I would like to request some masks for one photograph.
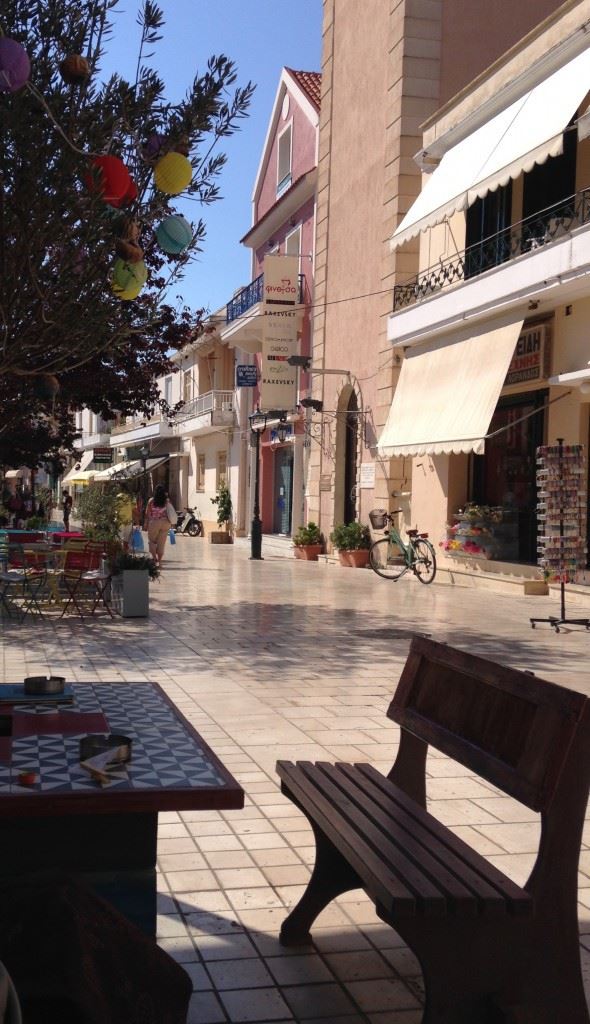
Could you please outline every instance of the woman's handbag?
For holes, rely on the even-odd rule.
[[[178,518],[177,513],[169,500],[166,504],[166,512],[168,520],[172,526],[176,526]]]

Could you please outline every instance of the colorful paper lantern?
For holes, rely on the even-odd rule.
[[[134,180],[130,177],[129,182],[129,186],[125,194],[119,199],[113,199],[110,201],[110,205],[116,208],[120,208],[122,206],[129,206],[138,196],[138,189]]]
[[[63,81],[69,84],[81,84],[90,76],[90,66],[88,60],[82,56],[77,54],[71,54],[62,61],[59,66],[60,73]]]
[[[28,81],[30,74],[30,62],[27,52],[21,44],[12,38],[0,37],[0,92],[14,93]]]
[[[112,155],[102,155],[93,158],[91,162],[93,170],[85,176],[85,181],[90,191],[99,193],[105,202],[111,204],[121,200],[129,190],[131,183],[131,178],[128,170],[122,160]]]
[[[142,147],[142,155],[146,161],[151,162],[157,159],[162,153],[167,144],[167,140],[165,136],[159,133],[153,133]]]
[[[116,249],[117,255],[121,257],[125,262],[133,264],[138,262],[142,259],[144,254],[142,249],[139,245],[132,241],[124,238],[118,238],[116,244]]]
[[[156,187],[162,192],[171,195],[176,195],[182,192],[190,183],[192,179],[192,165],[186,156],[176,152],[169,152],[155,164],[154,175]]]
[[[184,216],[175,214],[167,217],[163,220],[156,230],[156,237],[159,245],[163,251],[169,254],[178,255],[184,251],[192,240],[193,236],[192,226]]]
[[[129,263],[118,257],[113,267],[112,282],[112,289],[116,296],[123,300],[133,300],[137,297],[145,284],[147,280],[148,273],[145,264],[142,260],[134,263]]]

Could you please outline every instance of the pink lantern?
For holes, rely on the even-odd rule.
[[[0,92],[16,92],[28,81],[30,74],[30,61],[26,51],[20,43],[13,39],[5,37],[0,37]]]

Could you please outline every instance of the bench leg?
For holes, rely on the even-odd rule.
[[[333,899],[346,892],[363,887],[359,877],[325,835],[315,824],[311,821],[316,843],[316,856],[315,865],[305,893],[283,923],[280,932],[280,943],[285,946],[307,945],[312,942],[310,929],[314,921]]]

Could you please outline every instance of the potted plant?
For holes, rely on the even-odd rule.
[[[348,525],[348,544],[347,553],[349,564],[353,567],[366,567],[369,559],[369,550],[371,546],[371,534],[368,526],[355,521]]]
[[[295,557],[300,559],[316,561],[323,548],[322,535],[320,529],[314,522],[310,521],[306,526],[300,526],[293,537],[294,551]]]
[[[217,525],[224,528],[224,530],[214,531],[210,531],[210,543],[232,543],[232,538],[230,530],[230,526],[232,518],[232,502],[230,492],[226,484],[221,482],[216,496],[210,500],[217,506]]]
[[[339,556],[340,564],[346,567],[350,567],[351,563],[348,559],[349,541],[349,527],[345,524],[336,524],[330,534],[330,540],[338,552]]]
[[[160,570],[153,558],[147,555],[136,555],[127,551],[119,550],[111,559],[111,589],[113,608],[123,617],[147,617],[149,613],[149,582],[159,578]]]

